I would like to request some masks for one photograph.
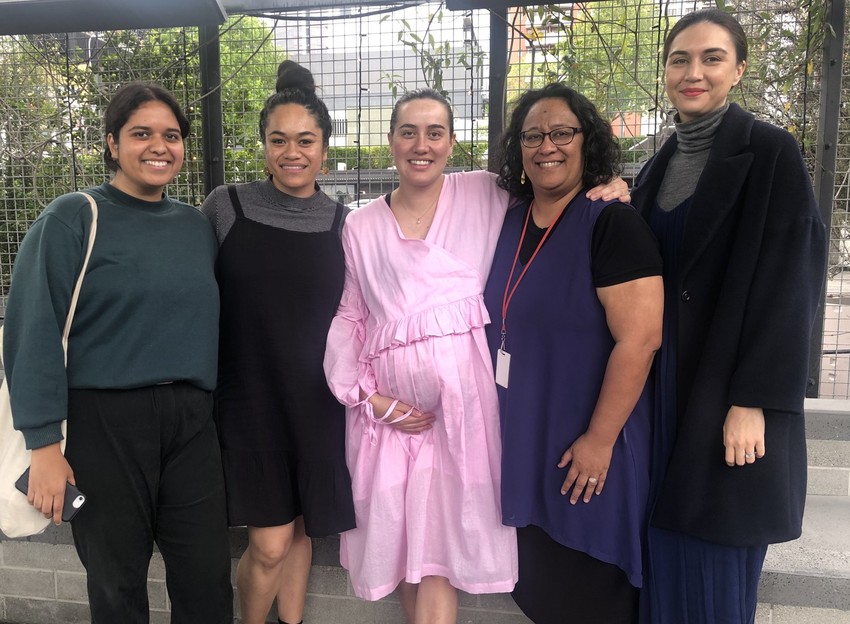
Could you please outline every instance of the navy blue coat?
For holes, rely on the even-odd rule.
[[[739,546],[766,544],[790,540],[800,536],[806,489],[806,456],[803,403],[807,382],[811,328],[820,303],[826,256],[825,230],[797,142],[788,132],[760,121],[732,103],[718,130],[709,157],[693,195],[680,250],[677,298],[664,304],[677,307],[677,437],[651,524],[718,543]],[[766,456],[745,467],[727,467],[721,430],[730,405],[764,408]],[[633,203],[647,218],[678,140],[674,134],[642,169],[632,191]]]

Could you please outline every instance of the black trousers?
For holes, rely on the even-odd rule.
[[[146,579],[154,542],[158,546],[166,566],[166,583],[174,624],[203,623],[231,624],[233,607],[228,533],[220,453],[212,412],[212,394],[185,383],[179,382],[130,390],[72,390],[69,394],[68,437],[66,455],[80,490],[86,494],[87,502],[71,523],[78,554],[87,572],[88,593],[93,624],[145,624],[150,621]]]
[[[638,590],[630,585],[624,572],[614,565],[602,562],[584,553],[564,546],[554,540],[540,527],[532,525],[517,529],[519,568],[519,579],[512,596],[525,615],[536,624],[633,624],[637,622],[638,610]]]

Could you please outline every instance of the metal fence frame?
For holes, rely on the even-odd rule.
[[[415,11],[437,13],[440,5],[410,2],[391,5],[346,3],[335,9],[286,8],[259,12],[267,20],[274,20],[272,50],[254,57],[269,60],[281,49],[300,62],[322,68],[342,64],[330,54],[322,61],[321,38],[314,33],[327,30],[334,20],[345,22],[345,36],[360,34],[347,49],[358,61],[356,71],[336,72],[332,79],[347,80],[358,100],[357,117],[336,118],[338,129],[358,128],[347,140],[356,144],[356,159],[342,169],[342,162],[332,162],[322,185],[346,200],[379,195],[396,182],[393,169],[373,164],[380,137],[361,135],[383,125],[392,99],[390,78],[379,77],[382,53],[387,55],[388,75],[396,74],[399,88],[423,86],[423,66],[410,68],[413,39],[408,31],[406,47],[372,47],[363,23],[380,13],[387,31],[402,30],[398,22]],[[831,224],[833,233],[829,289],[824,289],[826,320],[821,316],[813,334],[809,394],[816,397],[821,392],[821,380],[828,380],[831,396],[850,397],[850,340],[842,341],[850,316],[850,282],[846,285],[848,305],[844,304],[843,269],[850,265],[850,217],[847,211],[850,163],[838,155],[840,145],[850,142],[842,133],[841,95],[847,80],[842,66],[846,12],[845,0],[811,1],[809,6],[824,4],[825,22],[817,26],[828,32],[822,49],[811,50],[811,85],[799,96],[816,98],[810,123],[817,123],[816,138],[810,139],[805,127],[800,133],[802,146],[814,180],[815,191],[825,222]],[[135,52],[132,41],[147,45],[156,33],[140,32],[135,40],[127,32],[42,35],[43,51],[64,51],[64,62],[45,65],[44,79],[55,92],[56,109],[63,112],[52,144],[19,147],[53,154],[52,169],[36,174],[21,166],[17,183],[0,187],[0,235],[0,273],[7,277],[15,252],[27,226],[51,196],[104,181],[106,173],[94,157],[97,136],[79,120],[83,117],[70,76],[101,77],[95,88],[107,87],[108,75],[99,64],[111,45],[117,50],[126,45],[128,58]],[[182,84],[180,96],[197,130],[187,145],[187,164],[172,193],[197,205],[211,188],[223,183],[257,178],[261,170],[256,145],[235,146],[222,128],[239,122],[239,111],[222,111],[236,97],[229,90],[234,77],[252,67],[228,65],[229,49],[221,42],[236,31],[243,15],[234,15],[223,25],[184,29],[182,41],[168,43],[177,58],[169,65],[150,68],[150,77]],[[469,141],[464,143],[467,165],[459,157],[457,167],[487,167],[487,159],[480,145],[496,146],[512,83],[517,83],[517,69],[529,55],[534,69],[534,53],[547,56],[547,37],[558,37],[556,30],[535,22],[534,9],[494,8],[490,10],[444,11],[445,31],[436,28],[436,19],[428,22],[428,35],[453,43],[453,55],[467,53],[468,59],[485,60],[483,65],[443,67],[453,81],[447,88],[459,102],[458,112]],[[662,37],[662,17],[704,6],[704,0],[611,1],[594,0],[593,7],[651,5],[658,15],[658,42]],[[0,171],[16,166],[14,137],[9,129],[0,129]],[[27,100],[33,85],[23,84],[0,90],[0,110],[14,110],[13,99]],[[792,15],[806,3],[802,0],[764,1],[763,12]],[[224,168],[235,147],[241,148],[246,162],[237,171]],[[643,142],[642,159],[659,147],[658,127]],[[247,103],[243,115],[246,127],[254,123],[258,102]],[[658,121],[662,111],[657,98],[642,111]],[[324,85],[323,99],[339,97],[336,86]],[[588,7],[578,4],[563,5],[577,17]],[[791,25],[808,37],[813,29],[812,23]],[[92,111],[106,97],[103,93],[89,98]],[[266,67],[268,93],[273,85],[273,68]],[[27,178],[44,187],[33,196]],[[62,164],[70,164],[68,178],[58,175]],[[432,53],[436,48],[423,39],[421,49]],[[632,176],[640,164],[630,163],[625,176]],[[319,83],[330,76],[313,68]],[[0,36],[0,47],[13,39]],[[86,67],[75,73],[73,62]],[[60,74],[67,69],[67,85]],[[362,119],[369,110],[375,118]]]

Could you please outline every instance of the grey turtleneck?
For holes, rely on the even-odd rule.
[[[274,227],[301,232],[321,232],[329,230],[333,224],[337,203],[316,187],[316,193],[307,198],[294,197],[283,192],[276,188],[270,178],[264,180],[236,185],[237,192],[245,217],[251,220]],[[235,215],[226,186],[219,186],[207,197],[201,208],[214,227],[219,243],[223,243],[235,220]],[[340,228],[350,210],[346,209],[340,222]]]
[[[671,211],[694,193],[697,183],[707,161],[718,128],[728,108],[728,103],[720,108],[693,121],[679,123],[677,114],[676,133],[678,142],[676,151],[670,159],[657,198],[660,208],[665,211]]]

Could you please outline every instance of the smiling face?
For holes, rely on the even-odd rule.
[[[312,113],[304,105],[291,103],[277,106],[270,112],[266,123],[264,144],[266,165],[276,188],[290,195],[303,198],[312,196],[315,192],[316,177],[327,155],[327,149],[324,145],[322,132]]]
[[[420,98],[408,101],[400,105],[397,112],[397,120],[395,130],[388,134],[388,140],[395,165],[398,171],[401,184],[427,188],[440,181],[455,141],[455,135],[450,132],[450,124],[448,112],[444,103],[428,98]]]
[[[717,24],[705,21],[696,23],[682,30],[672,41],[665,66],[665,83],[667,95],[678,112],[681,122],[692,121],[723,106],[732,87],[739,83],[746,66],[746,61],[738,61],[735,46],[729,31]]]
[[[184,156],[184,146],[178,122],[172,110],[161,101],[151,100],[142,104],[128,117],[127,121],[121,128],[117,137],[111,133],[107,135],[107,143],[112,157],[120,166],[110,184],[128,194],[146,201],[158,201],[162,196],[165,186],[173,180],[182,167]]]
[[[578,132],[568,145],[555,145],[547,135],[540,146],[532,148],[522,146],[522,164],[527,177],[533,188],[535,198],[543,200],[560,200],[581,186],[584,167],[582,149],[584,142],[584,135]],[[545,98],[540,100],[530,108],[522,126],[522,132],[530,132],[549,133],[560,128],[569,127],[581,127],[579,120],[564,100],[560,98]]]

